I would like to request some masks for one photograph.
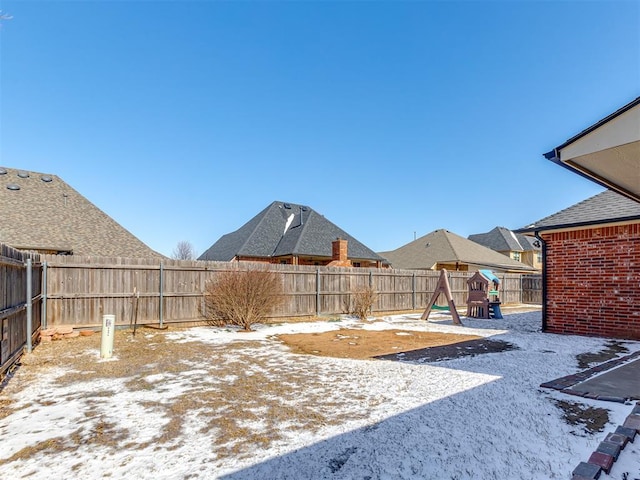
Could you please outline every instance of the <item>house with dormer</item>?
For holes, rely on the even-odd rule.
[[[541,243],[533,237],[513,232],[513,231],[507,228],[498,226],[488,232],[484,233],[469,235],[468,239],[507,256],[512,259],[528,265],[538,270],[542,270],[542,254]]]
[[[504,273],[537,273],[534,268],[521,262],[514,260],[491,249],[463,237],[445,229],[438,229],[427,234],[392,251],[379,252],[379,254],[388,260],[393,268],[413,270],[435,270],[446,269],[452,271],[477,271],[483,269]]]
[[[198,260],[237,262],[258,262],[278,264],[381,268],[385,266],[385,260],[361,242],[308,206],[278,201],[274,201],[250,220],[235,231],[224,235],[200,256]]]

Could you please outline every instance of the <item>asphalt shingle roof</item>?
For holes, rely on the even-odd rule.
[[[601,193],[535,222],[525,227],[518,229],[519,232],[528,232],[589,225],[608,223],[619,221],[640,220],[640,203],[630,199],[614,191],[607,190]]]
[[[137,258],[142,257],[164,257],[151,249],[62,180],[54,175],[0,167],[0,242],[19,249],[30,250],[51,250],[71,252],[75,255],[80,255]]]
[[[458,263],[504,271],[512,271],[535,272],[535,269],[525,264],[512,259],[505,255],[444,229],[440,229],[432,232],[409,243],[393,251],[379,252],[383,257],[389,260],[394,268],[403,269],[431,269],[438,263]]]
[[[309,207],[285,202],[275,201],[237,230],[224,235],[199,257],[199,260],[230,261],[237,256],[266,258],[291,255],[304,256],[332,257],[332,243],[337,237],[348,241],[348,258],[353,259],[380,261],[384,259],[343,230]]]
[[[469,235],[468,239],[498,252],[506,252],[510,251],[517,252],[521,252],[533,250],[541,250],[533,245],[531,237],[516,233],[504,227],[496,227],[490,231],[485,233]]]

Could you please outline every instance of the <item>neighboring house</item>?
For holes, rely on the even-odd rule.
[[[540,241],[531,236],[515,233],[507,228],[499,226],[485,233],[469,235],[468,239],[502,254],[533,267],[538,270],[542,270],[542,251]]]
[[[303,265],[370,267],[384,267],[384,259],[343,230],[309,207],[290,203],[275,201],[237,230],[223,236],[198,258],[198,260],[225,261],[243,261]]]
[[[417,239],[393,251],[381,252],[378,253],[389,261],[393,268],[415,270],[439,270],[443,268],[453,271],[474,271],[482,269],[488,269],[498,272],[523,273],[536,273],[534,268],[512,259],[486,247],[444,229],[439,229]]]
[[[518,230],[521,233],[533,233],[542,241],[544,254],[543,283],[543,330],[556,333],[590,335],[634,339],[640,338],[640,97],[544,155],[545,157],[616,191],[607,191]]]
[[[163,258],[162,255],[152,250],[57,176],[52,175],[0,167],[0,242],[20,250],[51,254],[146,258]]]

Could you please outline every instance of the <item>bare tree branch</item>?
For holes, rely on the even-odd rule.
[[[196,258],[194,246],[188,241],[183,240],[178,242],[178,243],[174,249],[172,254],[172,258],[178,260],[193,260]]]

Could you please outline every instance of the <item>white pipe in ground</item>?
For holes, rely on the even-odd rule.
[[[103,317],[102,328],[101,343],[100,358],[111,358],[113,353],[114,338],[115,322],[115,315],[111,314],[104,314]]]

